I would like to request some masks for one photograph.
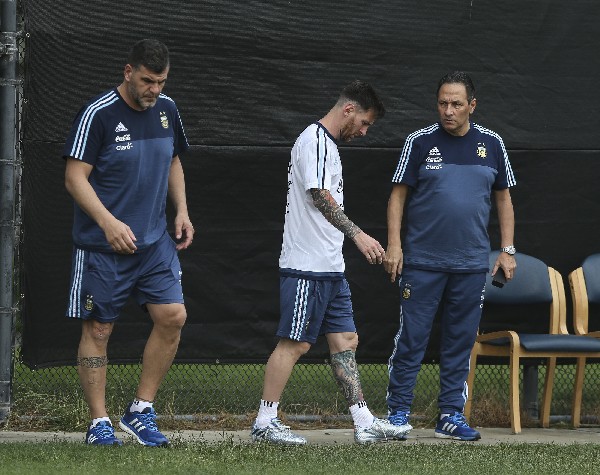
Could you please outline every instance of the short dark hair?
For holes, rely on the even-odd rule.
[[[355,80],[343,88],[339,98],[338,103],[349,101],[354,102],[362,109],[365,111],[374,111],[377,118],[382,118],[385,114],[385,108],[383,104],[372,87],[366,82],[358,80]]]
[[[162,73],[169,65],[169,52],[167,46],[158,40],[152,39],[144,39],[135,43],[129,53],[128,62],[134,69],[138,69],[141,65],[156,73]]]
[[[454,71],[443,76],[439,81],[436,93],[436,98],[439,94],[439,89],[445,84],[459,83],[464,85],[466,89],[467,97],[469,103],[475,98],[475,88],[473,84],[472,80],[468,74],[462,71]]]

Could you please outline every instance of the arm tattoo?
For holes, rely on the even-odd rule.
[[[320,189],[311,189],[310,192],[315,206],[331,224],[339,230],[346,236],[353,239],[362,230],[352,222],[345,214],[342,209],[332,197],[328,190]]]
[[[331,365],[336,382],[342,391],[349,407],[356,404],[364,399],[357,365],[354,352],[350,349],[342,352],[331,355]]]
[[[95,356],[91,357],[77,357],[77,365],[89,368],[96,368],[105,366],[108,364],[108,360],[107,356],[102,356],[98,357]]]

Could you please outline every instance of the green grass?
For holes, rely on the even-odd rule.
[[[344,445],[332,446],[282,447],[225,442],[213,444],[197,442],[175,442],[169,449],[149,449],[135,445],[102,448],[73,443],[0,443],[1,472],[5,475],[16,474],[126,474],[146,472],[173,474],[204,473],[209,474],[329,474],[396,474],[400,473],[439,474],[492,474],[515,473],[540,474],[596,474],[600,468],[600,445],[590,444],[561,446],[550,444],[501,444],[490,446],[473,444],[405,445],[398,443],[369,446]]]

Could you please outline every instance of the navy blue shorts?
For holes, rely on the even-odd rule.
[[[340,280],[314,280],[285,276],[280,276],[280,307],[281,317],[276,335],[296,341],[315,343],[319,335],[331,333],[356,332],[356,328],[354,322],[350,288],[345,278]]]
[[[89,251],[74,247],[73,252],[71,284],[67,318],[94,319],[104,323],[116,321],[129,296],[133,296],[139,305],[154,304],[184,303],[181,281],[181,269],[175,245],[169,234],[165,233],[157,242],[146,249],[128,255]]]

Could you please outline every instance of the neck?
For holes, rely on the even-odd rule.
[[[128,93],[127,86],[124,81],[117,88],[118,91],[120,95],[129,107],[130,107],[135,110],[143,110],[136,102],[131,99]]]
[[[342,121],[339,117],[334,108],[327,113],[324,117],[319,120],[319,122],[329,133],[333,137],[337,140],[341,139],[340,138],[340,134],[342,126]]]

